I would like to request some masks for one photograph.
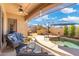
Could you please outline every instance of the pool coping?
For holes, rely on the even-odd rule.
[[[79,41],[78,39],[66,37],[59,37],[62,38],[66,38],[66,40],[70,40]]]

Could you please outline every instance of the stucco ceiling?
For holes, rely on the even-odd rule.
[[[8,3],[3,5],[5,6],[4,7],[7,13],[12,13],[13,14],[25,16],[25,15],[29,15],[29,14],[33,9],[39,5],[39,3],[34,3],[36,4],[32,3]],[[18,10],[20,5],[21,7],[22,5],[22,9],[25,11],[21,14],[21,12],[20,14]]]

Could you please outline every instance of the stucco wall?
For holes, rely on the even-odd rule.
[[[50,30],[52,34],[56,35],[60,35],[58,34],[63,35],[64,35],[64,28],[51,28]]]
[[[7,19],[8,21],[8,18],[16,19],[17,21],[17,32],[19,32],[25,35],[26,37],[28,29],[29,28],[27,28],[25,20],[23,16],[16,15],[8,13],[6,13]],[[7,23],[7,22],[6,21],[6,23]]]

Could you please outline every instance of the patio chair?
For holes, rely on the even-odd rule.
[[[13,48],[17,49],[16,50],[17,55],[18,54],[21,48],[27,45],[25,44],[23,44],[23,39],[25,38],[22,34],[17,32],[12,32],[14,33],[11,33],[7,35],[8,39],[8,41],[12,44]]]
[[[41,47],[38,46],[34,43],[36,42],[32,42],[27,45],[23,44],[22,41],[23,43],[23,38],[24,38],[22,34],[15,32],[16,33],[8,34],[8,38],[13,45],[13,46],[16,50],[17,56],[19,56],[30,55],[28,56],[32,55],[30,56],[35,55],[44,55],[42,54],[47,55],[47,53],[42,53],[41,51]]]

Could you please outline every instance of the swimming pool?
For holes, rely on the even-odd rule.
[[[56,44],[62,46],[70,48],[79,49],[79,41],[71,40],[65,38],[61,38],[58,40],[52,40],[54,39],[50,40],[51,42]]]

